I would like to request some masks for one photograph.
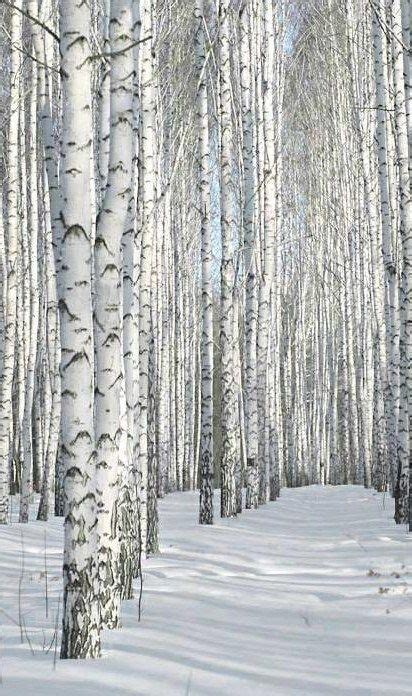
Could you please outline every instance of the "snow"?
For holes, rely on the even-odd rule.
[[[393,523],[393,502],[386,496],[354,486],[321,488],[316,486],[282,491],[281,499],[256,511],[246,511],[238,519],[219,521],[212,527],[197,526],[197,493],[176,493],[160,502],[162,554],[145,562],[142,622],[138,624],[136,599],[123,604],[123,629],[104,633],[101,661],[54,661],[54,646],[46,651],[53,638],[61,586],[62,523],[59,519],[0,528],[0,694],[40,696],[142,695],[147,696],[250,696],[391,695],[412,693],[412,662],[410,658],[412,607],[410,581],[412,569],[412,535]],[[25,567],[21,582],[20,605],[27,636],[21,644],[19,622],[19,579],[24,545]],[[44,537],[46,533],[49,616],[45,616]]]

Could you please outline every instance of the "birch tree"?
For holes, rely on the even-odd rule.
[[[6,266],[7,276],[6,285],[2,377],[0,399],[0,523],[6,523],[8,512],[9,480],[9,466],[10,446],[12,422],[11,418],[12,408],[12,391],[14,368],[14,352],[16,332],[17,286],[19,223],[18,211],[19,201],[19,148],[18,144],[19,126],[19,115],[21,56],[20,48],[22,27],[21,2],[16,2],[15,11],[11,11],[11,41],[10,78],[10,113],[8,131],[8,147],[7,151],[8,173],[6,193],[7,197],[7,249]]]
[[[201,428],[200,496],[200,507],[199,520],[201,524],[213,524],[213,332],[213,301],[212,278],[212,242],[210,188],[209,121],[207,78],[207,69],[205,49],[203,0],[196,0],[195,6],[197,71],[199,77],[197,100],[199,177],[200,217],[201,221],[202,253],[202,376],[201,389],[202,393]]]
[[[219,59],[220,81],[220,164],[222,257],[221,262],[221,308],[220,331],[222,416],[221,503],[221,517],[231,517],[236,515],[236,495],[235,484],[237,421],[237,404],[234,367],[234,347],[233,324],[234,301],[233,297],[235,280],[233,253],[234,231],[232,152],[233,142],[230,55],[230,3],[226,0],[221,0],[219,7]]]
[[[96,553],[97,547],[97,514],[93,409],[94,387],[94,367],[91,281],[92,283],[92,229],[90,191],[90,154],[92,126],[91,93],[91,65],[89,59],[89,33],[91,25],[90,6],[70,0],[60,5],[60,39],[63,109],[60,182],[62,199],[61,219],[62,223],[60,300],[62,405],[61,452],[65,474],[64,484],[66,512],[65,517],[63,622],[61,652],[61,658],[97,657],[100,653],[99,585]]]
[[[115,628],[120,622],[121,569],[128,551],[127,526],[123,526],[123,507],[128,505],[129,467],[127,460],[126,433],[122,419],[126,411],[122,338],[122,262],[121,245],[125,226],[132,179],[131,172],[133,139],[133,112],[132,103],[133,53],[128,50],[133,41],[133,26],[132,3],[128,0],[111,0],[109,27],[111,66],[110,75],[110,144],[107,183],[97,224],[95,247],[95,277],[94,281],[95,299],[94,324],[96,367],[95,408],[97,521],[101,622],[103,627]]]

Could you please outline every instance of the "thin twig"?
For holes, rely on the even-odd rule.
[[[45,598],[46,618],[48,618],[48,580],[47,557],[47,539],[46,528],[44,531],[44,562],[45,584]]]
[[[31,651],[32,655],[35,656],[35,651],[33,647],[32,643],[29,637],[27,629],[24,618],[22,618],[22,623],[24,630],[25,635]]]
[[[57,611],[55,625],[55,632],[54,636],[55,644],[54,652],[53,665],[53,670],[56,670],[57,653],[58,639],[58,629],[60,617],[60,607],[61,597],[59,594]]]
[[[382,30],[390,42],[391,37],[401,46],[404,51],[410,55],[412,54],[412,49],[405,44],[395,33],[393,29],[389,25],[386,20],[381,17],[378,9],[374,4],[373,0],[368,0],[371,7]]]
[[[116,57],[122,55],[128,51],[132,49],[138,45],[152,39],[152,34],[143,38],[133,42],[124,48],[117,51],[100,53],[98,54],[94,54],[89,57],[89,60],[93,60],[101,58],[109,58]]]
[[[23,645],[24,641],[22,610],[21,596],[22,584],[24,575],[25,567],[25,561],[24,540],[23,533],[21,530],[21,547],[22,551],[21,562],[21,569],[18,586],[18,611],[20,631],[21,642]]]
[[[141,618],[141,614],[142,596],[143,588],[142,565],[142,540],[140,519],[139,518],[138,531],[138,540],[139,544],[138,549],[138,574],[140,586],[139,588],[138,609],[138,621],[140,622]]]
[[[60,37],[51,29],[46,25],[25,10],[14,5],[8,0],[0,0],[0,3],[4,4],[11,9],[19,12],[28,19],[45,30],[50,35],[60,44]]]

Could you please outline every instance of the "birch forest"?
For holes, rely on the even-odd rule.
[[[163,694],[410,694],[411,665],[398,675],[395,660],[406,648],[395,648],[381,682],[371,665],[342,692],[324,675],[289,683],[278,665],[298,674],[303,667],[294,664],[293,609],[292,579],[279,589],[283,553],[292,553],[298,578],[310,560],[314,593],[339,562],[343,576],[355,573],[340,552],[352,539],[364,593],[391,615],[394,636],[410,636],[412,609],[390,603],[407,595],[412,523],[412,13],[410,0],[0,0],[0,586],[0,678],[6,693],[24,694],[29,687],[10,667],[16,653],[30,672],[48,657],[34,658],[47,629],[57,682],[35,680],[41,694]],[[166,681],[149,674],[164,595],[198,646],[219,619],[212,602],[226,596],[222,588],[208,589],[214,573],[223,578],[227,562],[232,602],[220,619],[222,625],[243,616],[229,641],[244,640],[267,660],[266,668],[246,650],[232,669],[219,633],[213,634],[215,656],[181,657],[182,682],[173,681],[165,666],[173,657],[158,656]],[[128,687],[103,675],[85,691],[92,663],[83,661],[78,682],[65,659],[105,657],[124,634],[139,668]],[[266,648],[245,614],[249,600],[257,624],[272,610],[271,634],[290,630],[290,659],[275,642]],[[46,618],[29,621],[38,596],[30,584],[37,575],[46,588]],[[178,599],[172,572],[199,577]],[[301,609],[302,650],[310,650],[311,614]],[[190,615],[191,592],[205,601],[205,624]],[[337,604],[326,626],[338,652],[343,637],[329,625],[341,612]],[[322,576],[328,534],[337,548]],[[179,636],[167,633],[168,652],[178,651]],[[325,658],[314,649],[310,672]],[[388,630],[370,619],[370,635]],[[271,559],[264,591],[259,573]],[[318,652],[329,653],[329,641]]]

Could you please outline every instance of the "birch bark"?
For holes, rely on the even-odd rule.
[[[3,351],[3,369],[0,390],[0,524],[6,524],[8,515],[10,446],[12,429],[12,393],[15,353],[17,296],[18,264],[19,218],[18,206],[19,202],[19,146],[18,142],[19,128],[20,74],[22,54],[20,53],[22,24],[21,19],[22,0],[16,0],[15,9],[11,14],[11,28],[10,91],[10,112],[8,128],[8,145],[7,149],[8,169],[8,177],[6,187],[8,224],[7,229],[7,246],[6,267],[7,273],[5,315],[5,325]]]
[[[196,0],[195,9],[196,34],[195,41],[198,80],[197,105],[200,216],[201,230],[202,292],[202,319],[201,406],[200,499],[199,524],[213,524],[213,519],[213,372],[213,300],[212,277],[212,239],[210,189],[209,121],[207,82],[207,66],[206,61],[204,27],[205,22],[203,0]]]
[[[233,175],[232,153],[233,141],[230,58],[231,54],[230,31],[230,0],[221,0],[219,7],[219,58],[220,80],[220,136],[221,140],[220,161],[221,173],[220,184],[222,253],[221,266],[221,309],[220,332],[221,370],[221,403],[222,434],[221,475],[221,517],[231,517],[236,515],[236,495],[235,476],[237,445],[237,398],[234,359],[233,321],[234,303],[233,299],[234,285],[233,240],[234,236]]]
[[[62,407],[61,450],[65,475],[64,484],[65,502],[63,619],[61,653],[62,658],[97,657],[100,653],[99,589],[96,558],[97,545],[96,524],[97,513],[96,504],[93,408],[94,394],[92,300],[91,289],[92,267],[90,192],[90,154],[92,126],[91,93],[90,88],[91,70],[89,56],[90,6],[78,0],[66,0],[60,6],[60,38],[63,110],[60,177],[62,201],[61,219],[64,232],[61,245],[61,295],[60,299]]]

